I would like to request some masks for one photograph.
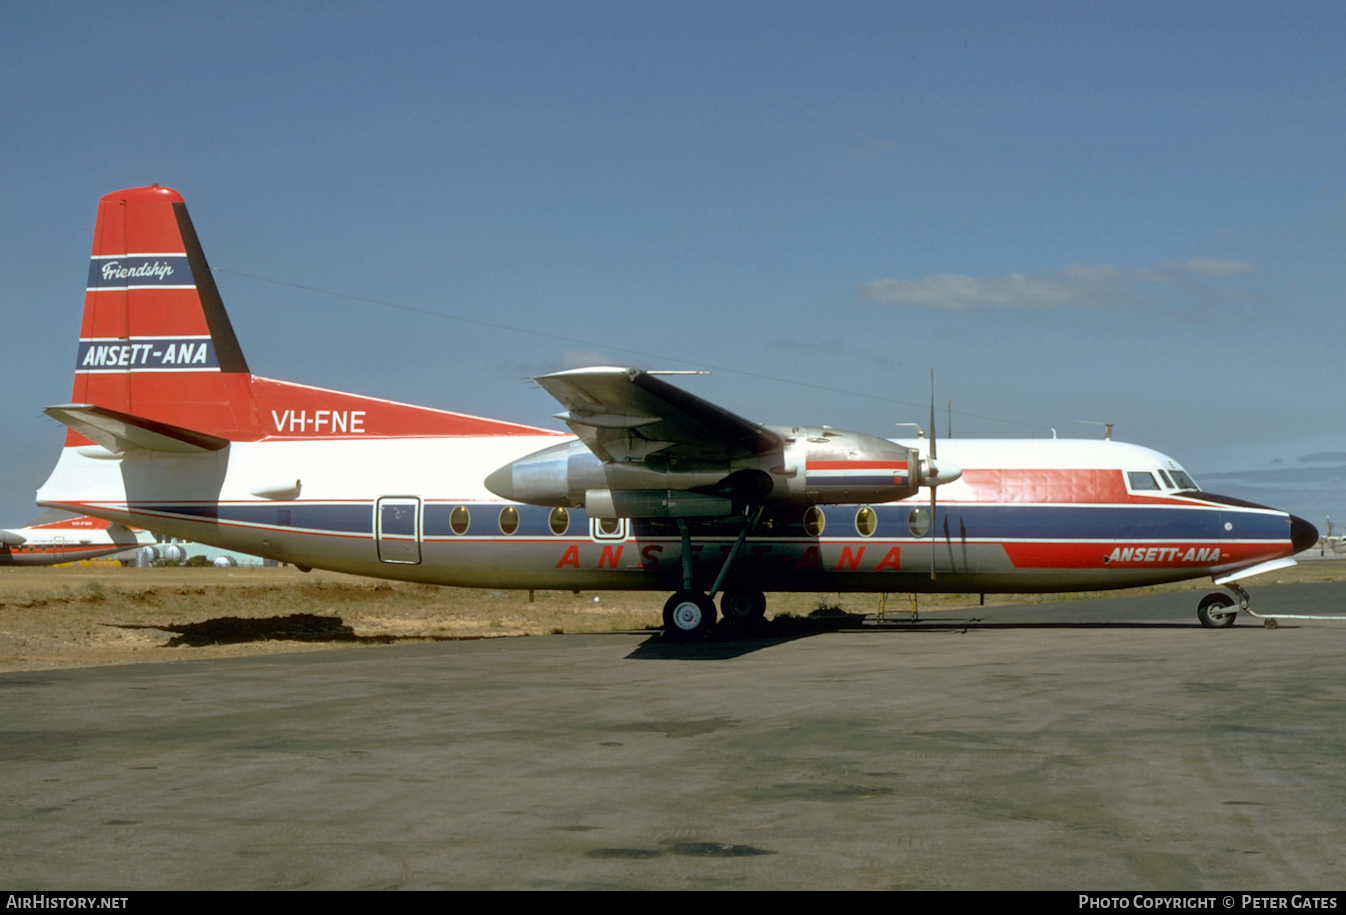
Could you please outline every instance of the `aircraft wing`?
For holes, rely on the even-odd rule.
[[[539,377],[534,379],[567,409],[556,416],[567,424],[602,462],[638,462],[653,454],[692,460],[725,460],[760,454],[782,446],[781,437],[761,426],[638,369],[601,367],[572,370]]]

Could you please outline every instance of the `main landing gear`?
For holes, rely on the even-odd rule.
[[[702,637],[713,628],[717,620],[714,598],[719,591],[755,519],[750,522],[746,517],[744,526],[728,555],[709,595],[693,589],[692,557],[690,532],[686,520],[679,518],[678,523],[682,538],[683,588],[668,599],[663,609],[664,637],[677,640],[684,640]],[[721,598],[720,607],[726,621],[738,625],[756,623],[764,618],[766,603],[765,593],[755,590],[726,590]]]

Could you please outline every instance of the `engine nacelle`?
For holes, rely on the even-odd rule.
[[[870,435],[821,427],[765,427],[782,438],[782,447],[763,453],[726,461],[705,461],[655,453],[639,461],[603,463],[579,440],[554,445],[501,467],[486,478],[485,487],[502,498],[530,504],[583,508],[595,517],[722,517],[734,514],[747,505],[865,504],[887,502],[912,496],[923,482],[920,456],[912,449]]]

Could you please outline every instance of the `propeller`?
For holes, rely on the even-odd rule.
[[[928,474],[930,485],[930,528],[932,548],[931,553],[931,581],[936,580],[936,573],[935,569],[937,546],[935,523],[937,499],[936,468],[938,435],[935,425],[934,386],[934,371],[933,366],[930,370],[931,388],[930,413],[930,448]]]
[[[926,482],[930,489],[930,529],[932,546],[931,553],[931,581],[936,579],[935,567],[937,551],[935,520],[937,505],[937,486],[955,481],[962,476],[962,469],[949,462],[940,463],[937,458],[937,445],[938,437],[935,427],[934,371],[932,366],[931,371],[931,383],[929,456],[926,462]],[[951,426],[951,400],[950,402],[950,428]]]

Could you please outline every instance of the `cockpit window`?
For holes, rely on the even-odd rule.
[[[1148,490],[1159,490],[1159,487],[1151,473],[1147,472],[1127,472],[1130,487],[1133,491]]]
[[[1175,488],[1165,471],[1162,468],[1157,471],[1160,478],[1163,481],[1165,488]]]
[[[1188,474],[1180,470],[1172,470],[1171,474],[1178,488],[1182,490],[1186,490],[1199,491],[1199,488]]]

